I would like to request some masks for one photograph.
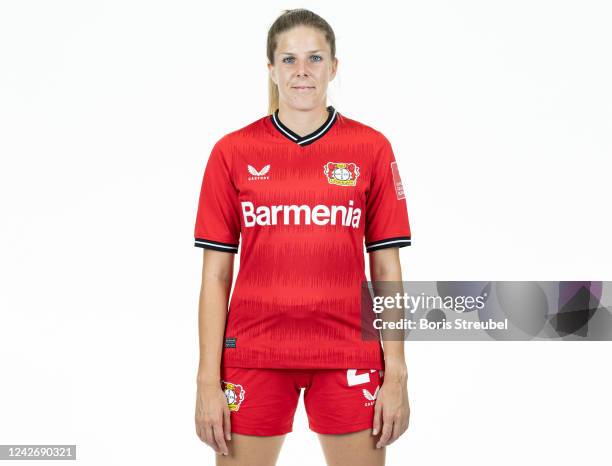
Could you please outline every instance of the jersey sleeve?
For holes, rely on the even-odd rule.
[[[403,247],[411,245],[411,235],[405,195],[397,163],[390,142],[383,136],[382,145],[375,156],[370,182],[370,187],[366,203],[365,246],[368,253],[377,250],[390,247]]]
[[[240,223],[238,193],[232,178],[231,161],[227,154],[223,151],[221,140],[214,145],[205,168],[199,197],[194,234],[196,247],[210,249],[232,253],[238,253],[240,233]]]

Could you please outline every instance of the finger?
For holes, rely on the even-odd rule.
[[[204,423],[201,427],[201,432],[203,439],[204,443],[205,443],[210,446],[210,441],[208,432],[208,428],[207,427]]]
[[[220,451],[223,455],[227,455],[228,453],[227,445],[226,445],[223,433],[223,426],[221,420],[220,420],[213,425],[213,432],[215,441]]]
[[[231,440],[231,414],[228,408],[227,408],[225,409],[224,410],[223,418],[224,424],[224,431],[226,440]]]
[[[220,453],[213,434],[212,425],[208,424],[204,426],[205,439],[206,437],[205,443],[215,450],[215,452]]]
[[[380,433],[381,423],[382,409],[382,405],[378,400],[375,404],[372,435],[377,435],[379,431]]]
[[[394,420],[391,438],[387,444],[388,445],[392,444],[403,432],[403,421],[399,419],[395,419],[397,420]]]
[[[377,448],[380,448],[386,445],[391,436],[393,427],[393,419],[389,418],[385,419],[383,415],[383,420],[382,433],[380,438],[377,444]]]
[[[407,411],[401,420],[400,425],[401,425],[401,429],[400,434],[401,435],[407,430],[409,426],[410,416],[410,410],[409,406]]]

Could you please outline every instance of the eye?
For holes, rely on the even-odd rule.
[[[316,59],[318,59],[313,61],[321,61],[322,59],[322,57],[318,55],[312,55],[311,58]]]
[[[286,57],[282,59],[282,62],[285,63],[289,63],[288,59],[289,60],[293,60],[295,58],[293,57]]]

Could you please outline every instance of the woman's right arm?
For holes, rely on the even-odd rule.
[[[197,376],[197,391],[195,421],[198,437],[220,454],[228,454],[226,440],[231,440],[230,427],[230,414],[226,399],[221,387],[221,377],[220,370],[225,326],[228,303],[233,277],[234,254],[207,249],[203,249],[203,262],[202,277],[199,304],[199,316],[198,321],[200,353],[199,364]]]

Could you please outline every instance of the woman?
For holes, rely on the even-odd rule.
[[[269,115],[221,138],[214,146],[204,172],[195,227],[195,246],[205,248],[199,309],[200,361],[197,380],[196,429],[199,437],[217,451],[217,465],[275,465],[285,434],[292,430],[293,417],[302,387],[310,429],[318,433],[328,464],[383,465],[386,447],[407,429],[409,412],[403,341],[384,341],[384,354],[380,340],[361,338],[360,286],[365,279],[363,246],[369,254],[371,280],[402,281],[398,248],[410,245],[410,230],[402,185],[389,141],[379,131],[342,115],[332,106],[326,106],[326,91],[337,70],[334,33],[326,21],[306,9],[286,10],[269,29],[267,48],[270,89]],[[240,268],[227,312],[233,273],[233,260],[241,239]]]

